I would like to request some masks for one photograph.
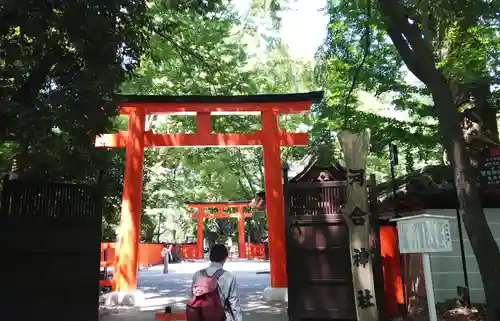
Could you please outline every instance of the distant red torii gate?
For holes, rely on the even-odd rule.
[[[190,147],[245,146],[262,146],[264,158],[264,173],[266,196],[266,210],[268,221],[271,288],[283,288],[287,287],[284,206],[281,171],[280,146],[308,146],[308,133],[288,133],[279,129],[278,116],[282,114],[304,113],[309,111],[312,103],[322,100],[323,92],[313,92],[300,94],[239,96],[120,96],[119,109],[120,114],[128,115],[128,131],[121,131],[117,134],[104,134],[96,137],[95,145],[99,147],[126,148],[123,194],[119,239],[115,258],[114,277],[117,291],[136,290],[142,190],[144,147]],[[257,113],[261,115],[262,128],[252,133],[234,133],[228,134],[212,133],[210,116],[218,113]],[[180,114],[191,113],[196,115],[196,134],[154,134],[150,131],[146,131],[146,117],[155,114]]]
[[[245,208],[249,207],[251,201],[228,201],[224,202],[186,202],[188,208],[197,210],[198,213],[192,214],[192,218],[197,220],[197,258],[203,258],[203,247],[204,235],[203,237],[204,221],[205,218],[238,218],[238,231],[239,253],[239,258],[246,258],[246,248],[244,226],[244,221],[245,217],[251,217],[252,214],[244,211]],[[239,210],[235,213],[225,213],[224,210],[230,208],[236,208]],[[206,209],[217,209],[217,213],[207,213]]]

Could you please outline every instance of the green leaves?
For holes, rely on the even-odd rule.
[[[381,17],[379,7],[375,6],[371,16],[367,18],[366,1],[328,1],[328,12],[330,19],[328,36],[318,54],[315,72],[316,80],[326,89],[327,99],[316,109],[318,120],[315,124],[319,132],[326,130],[337,131],[346,124],[353,130],[370,128],[372,132],[372,152],[382,157],[389,141],[396,142],[403,154],[411,155],[413,149],[424,150],[427,156],[436,155],[427,161],[442,162],[441,136],[438,132],[435,109],[428,90],[418,82],[408,80],[408,70],[385,31],[385,22]],[[404,1],[405,9],[409,18],[417,24],[425,38],[432,44],[433,55],[438,65],[452,84],[475,84],[488,82],[492,85],[498,84],[498,53],[499,47],[498,22],[492,15],[495,4],[488,5],[483,1],[474,1],[458,4],[444,0],[435,2],[423,1]],[[369,54],[360,68],[364,55],[365,27],[368,20],[371,30]],[[353,95],[347,97],[358,69],[358,75]],[[420,158],[407,156],[408,164],[418,164]],[[459,90],[457,101],[466,94]]]
[[[99,167],[89,168],[88,164],[96,162],[101,156],[93,156],[93,145],[94,135],[105,131],[110,126],[109,119],[116,113],[116,105],[113,100],[117,88],[135,66],[147,38],[142,28],[147,24],[144,2],[117,0],[104,3],[98,1],[54,2],[17,1],[15,5],[8,1],[3,8],[0,20],[0,47],[2,51],[0,75],[2,108],[0,112],[5,125],[0,128],[0,140],[14,142],[18,145],[19,171],[31,176],[41,173],[51,176],[53,180],[74,178],[85,180],[94,178]],[[74,160],[68,164],[61,161],[67,158]],[[83,167],[73,167],[78,160]]]
[[[135,72],[135,77],[122,85],[122,92],[130,94],[213,95],[226,95],[301,92],[314,90],[312,64],[292,60],[284,45],[271,36],[267,45],[267,52],[262,56],[249,52],[243,43],[252,43],[262,36],[254,30],[255,22],[272,8],[263,3],[255,5],[249,17],[239,17],[228,7],[211,15],[187,14],[175,11],[173,7],[165,7],[161,1],[154,1],[149,13],[153,16],[150,50],[142,56],[140,66]],[[168,206],[179,209],[186,208],[185,201],[197,201],[251,200],[256,193],[264,188],[263,177],[263,161],[261,148],[235,148],[190,148],[176,149],[172,148],[152,149],[146,151],[144,198],[143,206],[147,211]],[[212,132],[225,133],[249,133],[261,129],[260,117],[251,115],[239,116],[212,116]],[[157,133],[193,133],[195,129],[194,116],[159,116],[154,123],[153,131]],[[280,125],[284,129],[294,132],[311,124],[311,117],[300,115],[280,116]],[[179,210],[171,213],[186,236],[190,234],[195,223],[190,216]],[[282,148],[283,161],[302,157],[307,150],[303,148]],[[265,214],[246,222],[255,231],[265,231]],[[228,233],[232,224],[216,224],[211,220],[207,220],[207,228],[219,233]],[[170,31],[175,26],[175,32]]]

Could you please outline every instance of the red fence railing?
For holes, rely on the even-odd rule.
[[[254,244],[246,243],[246,259],[265,259],[265,251],[263,243],[258,243]],[[178,244],[179,248],[180,255],[182,259],[201,259],[197,255],[196,243],[186,243],[182,244]]]
[[[185,260],[190,259],[198,259],[197,254],[197,244],[195,243],[180,243],[182,244],[177,244],[181,258]]]
[[[246,243],[246,258],[251,259],[259,259],[264,260],[265,258],[265,249],[264,244],[261,243],[253,244]]]
[[[161,253],[164,246],[163,244],[139,244],[139,268],[149,267],[155,265],[162,264],[163,260]],[[112,268],[114,264],[116,249],[116,243],[101,243],[101,260],[100,264],[101,268]],[[246,243],[246,259],[265,259],[265,252],[263,244],[252,244]],[[181,244],[177,244],[181,258],[184,260],[191,259],[199,259],[196,254],[196,243],[185,243]],[[101,286],[114,286],[113,280],[101,280]]]

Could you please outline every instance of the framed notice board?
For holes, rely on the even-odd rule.
[[[483,191],[500,191],[500,147],[486,149],[483,155],[482,160],[479,164],[479,182],[481,187]]]

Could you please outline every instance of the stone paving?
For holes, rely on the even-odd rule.
[[[139,272],[138,283],[138,289],[144,292],[146,299],[140,308],[132,310],[100,310],[100,321],[153,321],[155,312],[162,311],[167,305],[171,306],[173,311],[183,311],[186,303],[190,296],[191,278],[194,272],[207,266],[208,262],[199,262],[173,264],[169,265],[169,274],[162,274],[163,266],[157,266]],[[261,296],[264,289],[269,286],[269,263],[265,262],[239,260],[226,263],[225,268],[235,274],[240,286],[240,292],[244,321],[288,321],[286,314],[286,303],[278,302],[265,302]]]

